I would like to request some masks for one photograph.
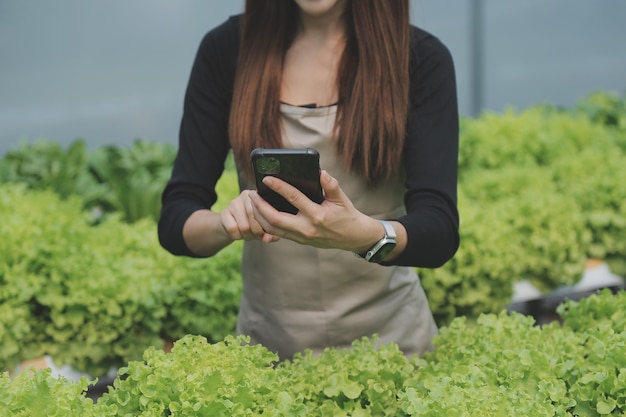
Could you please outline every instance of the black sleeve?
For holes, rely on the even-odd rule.
[[[185,95],[183,115],[180,127],[178,152],[174,164],[171,177],[162,193],[162,208],[158,226],[158,234],[161,245],[174,255],[195,256],[187,247],[184,241],[182,232],[184,223],[192,213],[200,209],[209,209],[216,201],[215,185],[222,174],[226,157],[230,148],[228,137],[228,124],[238,45],[238,22],[235,17],[229,20],[211,31],[202,39],[193,64]]]
[[[423,31],[414,29],[411,60],[410,105],[407,136],[404,148],[404,166],[406,174],[406,188],[405,203],[407,215],[397,219],[406,228],[408,236],[407,248],[391,264],[431,268],[439,267],[453,257],[459,247],[459,216],[457,206],[457,188],[459,121],[454,64],[448,49],[436,38]]]

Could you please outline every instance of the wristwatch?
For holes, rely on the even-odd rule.
[[[371,263],[379,263],[396,247],[396,234],[394,229],[390,222],[382,220],[378,221],[383,225],[385,232],[385,236],[380,240],[370,249],[364,254],[355,253],[358,257],[362,258]]]

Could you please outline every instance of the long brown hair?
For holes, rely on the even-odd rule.
[[[409,0],[348,0],[345,13],[346,29],[346,46],[341,59],[337,76],[339,103],[334,135],[336,147],[344,165],[362,174],[368,183],[397,173],[400,166],[406,129],[409,100]],[[241,39],[229,125],[231,144],[240,167],[249,171],[249,153],[254,147],[282,148],[282,127],[280,113],[280,90],[284,57],[298,30],[298,7],[293,0],[246,0]]]

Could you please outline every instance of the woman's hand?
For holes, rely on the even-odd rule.
[[[267,242],[277,241],[279,237],[266,234],[254,217],[252,203],[248,193],[252,191],[246,190],[230,202],[226,209],[219,213],[206,209],[200,209],[191,214],[183,226],[183,238],[190,251],[199,256],[206,257],[212,256],[236,240],[262,239]]]
[[[223,230],[231,240],[238,240],[242,239],[246,240],[259,239],[263,239],[267,242],[277,241],[280,237],[267,235],[254,216],[254,210],[251,199],[249,195],[252,191],[248,190],[244,190],[234,199],[230,203],[220,214],[220,219]]]
[[[320,204],[315,203],[295,187],[275,177],[266,177],[263,181],[270,188],[284,197],[300,211],[296,215],[280,212],[275,209],[254,191],[249,193],[253,217],[261,228],[266,232],[262,237],[263,241],[269,243],[280,237],[304,244],[320,248],[336,248],[363,253],[384,236],[384,229],[378,221],[358,211],[340,187],[337,180],[322,170],[320,177],[321,184],[325,195],[325,200]]]

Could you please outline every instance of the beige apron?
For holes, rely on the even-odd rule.
[[[395,342],[406,355],[422,354],[431,347],[431,340],[437,329],[426,298],[414,268],[406,267],[387,267],[366,262],[347,251],[331,249],[317,249],[283,239],[270,245],[257,241],[245,241],[242,262],[243,289],[237,328],[238,333],[250,336],[253,343],[260,343],[286,360],[308,348],[320,353],[326,347],[348,347],[356,339],[378,333],[380,343]],[[396,218],[404,214],[404,180],[383,182],[374,188],[368,188],[360,177],[346,172],[339,161],[330,140],[337,107],[307,108],[282,104],[286,147],[314,147],[320,152],[320,165],[339,181],[340,186],[360,211],[374,218],[383,219]],[[244,178],[239,178],[243,187],[249,187]]]

